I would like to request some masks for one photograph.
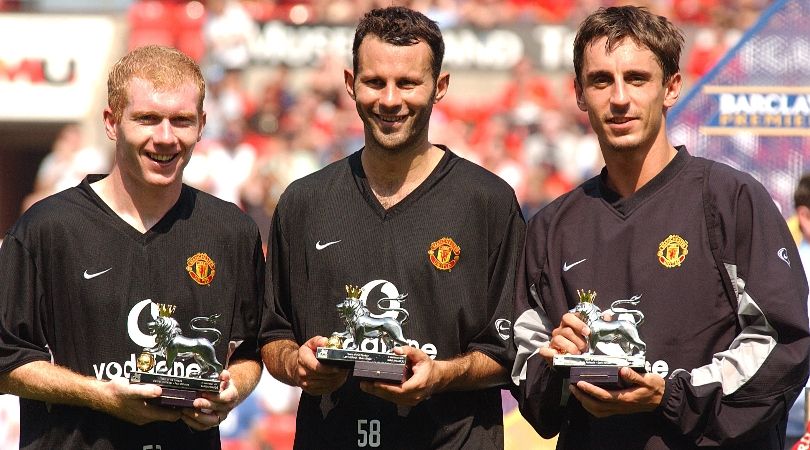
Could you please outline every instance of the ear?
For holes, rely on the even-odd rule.
[[[583,95],[583,90],[579,80],[575,77],[574,83],[576,98],[576,102],[579,109],[584,112],[587,112],[587,106],[584,100]]]
[[[664,107],[667,108],[673,107],[679,97],[682,86],[682,78],[680,73],[675,73],[666,84],[665,89]]]
[[[796,214],[798,221],[800,230],[804,238],[807,239],[810,234],[810,209],[806,206],[801,205],[796,208]]]
[[[113,141],[117,141],[117,132],[116,127],[118,123],[110,107],[109,106],[103,110],[103,118],[105,129],[106,134],[109,139]]]
[[[201,140],[203,130],[207,120],[207,115],[205,111],[202,111],[200,118],[198,132],[197,143]]]
[[[354,75],[350,70],[346,69],[344,71],[344,81],[347,92],[352,99],[352,100],[356,100],[355,92],[354,87]]]
[[[449,80],[450,76],[448,72],[444,72],[439,74],[437,82],[436,94],[434,98],[434,104],[439,102],[443,98],[447,92],[449,87]]]

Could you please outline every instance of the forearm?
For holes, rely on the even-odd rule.
[[[0,392],[12,394],[20,397],[52,403],[86,407],[98,410],[106,410],[109,405],[109,398],[105,395],[104,382],[91,377],[84,376],[63,367],[44,361],[35,361],[18,367],[11,371],[0,375]]]
[[[481,352],[475,351],[445,361],[435,361],[439,370],[439,378],[438,389],[433,392],[448,391],[458,391],[475,390],[504,385],[508,383],[509,378],[507,369]]]
[[[237,389],[238,395],[237,404],[241,403],[255,388],[259,381],[261,376],[261,372],[262,368],[260,362],[250,359],[240,359],[232,362],[228,368],[232,381]]]
[[[263,346],[261,352],[263,361],[269,372],[273,377],[282,382],[292,386],[297,386],[297,381],[296,372],[299,346],[294,341],[286,339],[271,341]]]

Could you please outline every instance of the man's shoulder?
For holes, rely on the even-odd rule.
[[[502,178],[485,168],[458,155],[453,155],[450,171],[454,178],[465,185],[465,190],[470,193],[476,193],[484,195],[509,198],[514,196],[514,189]]]
[[[295,203],[299,200],[320,196],[327,190],[340,186],[345,186],[348,180],[351,176],[351,169],[349,166],[349,156],[334,162],[310,174],[291,182],[284,191],[279,201],[279,204],[286,204]]]
[[[258,228],[253,219],[235,204],[221,199],[215,196],[195,188],[188,186],[183,187],[188,190],[188,196],[193,199],[193,208],[196,215],[204,220],[211,220],[215,223],[227,224],[227,228],[240,229],[251,229]]]
[[[597,201],[601,202],[603,197],[599,187],[600,181],[600,176],[598,175],[587,180],[575,188],[559,196],[540,209],[528,222],[533,223],[543,221],[547,222],[552,220],[560,214],[563,209],[567,211],[580,205],[587,211],[592,208],[591,203]]]
[[[9,233],[14,234],[25,230],[29,231],[47,229],[51,224],[65,223],[71,216],[84,215],[89,203],[88,196],[78,187],[72,187],[49,196],[33,204],[30,208],[25,211],[11,229]]]
[[[750,189],[767,193],[766,188],[755,178],[750,174],[737,169],[726,163],[701,157],[693,157],[694,162],[703,166],[708,166],[708,173],[707,186],[712,192],[721,191],[736,192],[742,189]]]

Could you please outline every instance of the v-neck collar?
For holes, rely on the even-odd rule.
[[[90,184],[102,179],[108,175],[91,174],[86,176],[79,186],[97,205],[104,214],[110,217],[113,224],[121,231],[135,241],[140,242],[145,245],[152,241],[155,237],[168,231],[177,220],[190,215],[195,198],[193,190],[186,185],[182,185],[182,189],[177,201],[156,224],[149,229],[142,233],[124,220],[97,194]]]
[[[368,179],[361,162],[361,155],[365,148],[361,149],[349,156],[348,160],[350,169],[360,192],[363,197],[375,213],[383,220],[387,220],[392,217],[396,216],[399,212],[406,210],[411,204],[415,202],[434,184],[442,177],[450,163],[457,156],[444,145],[437,144],[435,145],[445,152],[442,157],[425,180],[411,192],[400,201],[390,208],[386,210],[379,201],[368,183]]]
[[[602,170],[599,176],[599,188],[601,196],[608,204],[620,214],[624,216],[629,216],[636,208],[666,185],[671,180],[675,177],[688,162],[691,156],[683,145],[676,147],[677,152],[674,158],[654,177],[637,191],[627,197],[623,198],[616,192],[607,186],[607,178],[608,174],[606,165]]]

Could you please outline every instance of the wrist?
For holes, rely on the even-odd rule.
[[[295,349],[290,348],[286,351],[284,359],[284,370],[288,379],[290,384],[301,388],[298,370],[299,351],[296,347]]]
[[[114,396],[112,383],[107,381],[97,380],[94,379],[89,382],[87,386],[88,391],[87,395],[77,396],[75,398],[84,400],[87,404],[81,406],[86,406],[92,409],[109,414],[113,410]]]
[[[457,362],[453,361],[435,360],[434,363],[435,382],[431,390],[431,393],[439,393],[448,390],[454,380],[460,373],[460,369],[458,366]]]

